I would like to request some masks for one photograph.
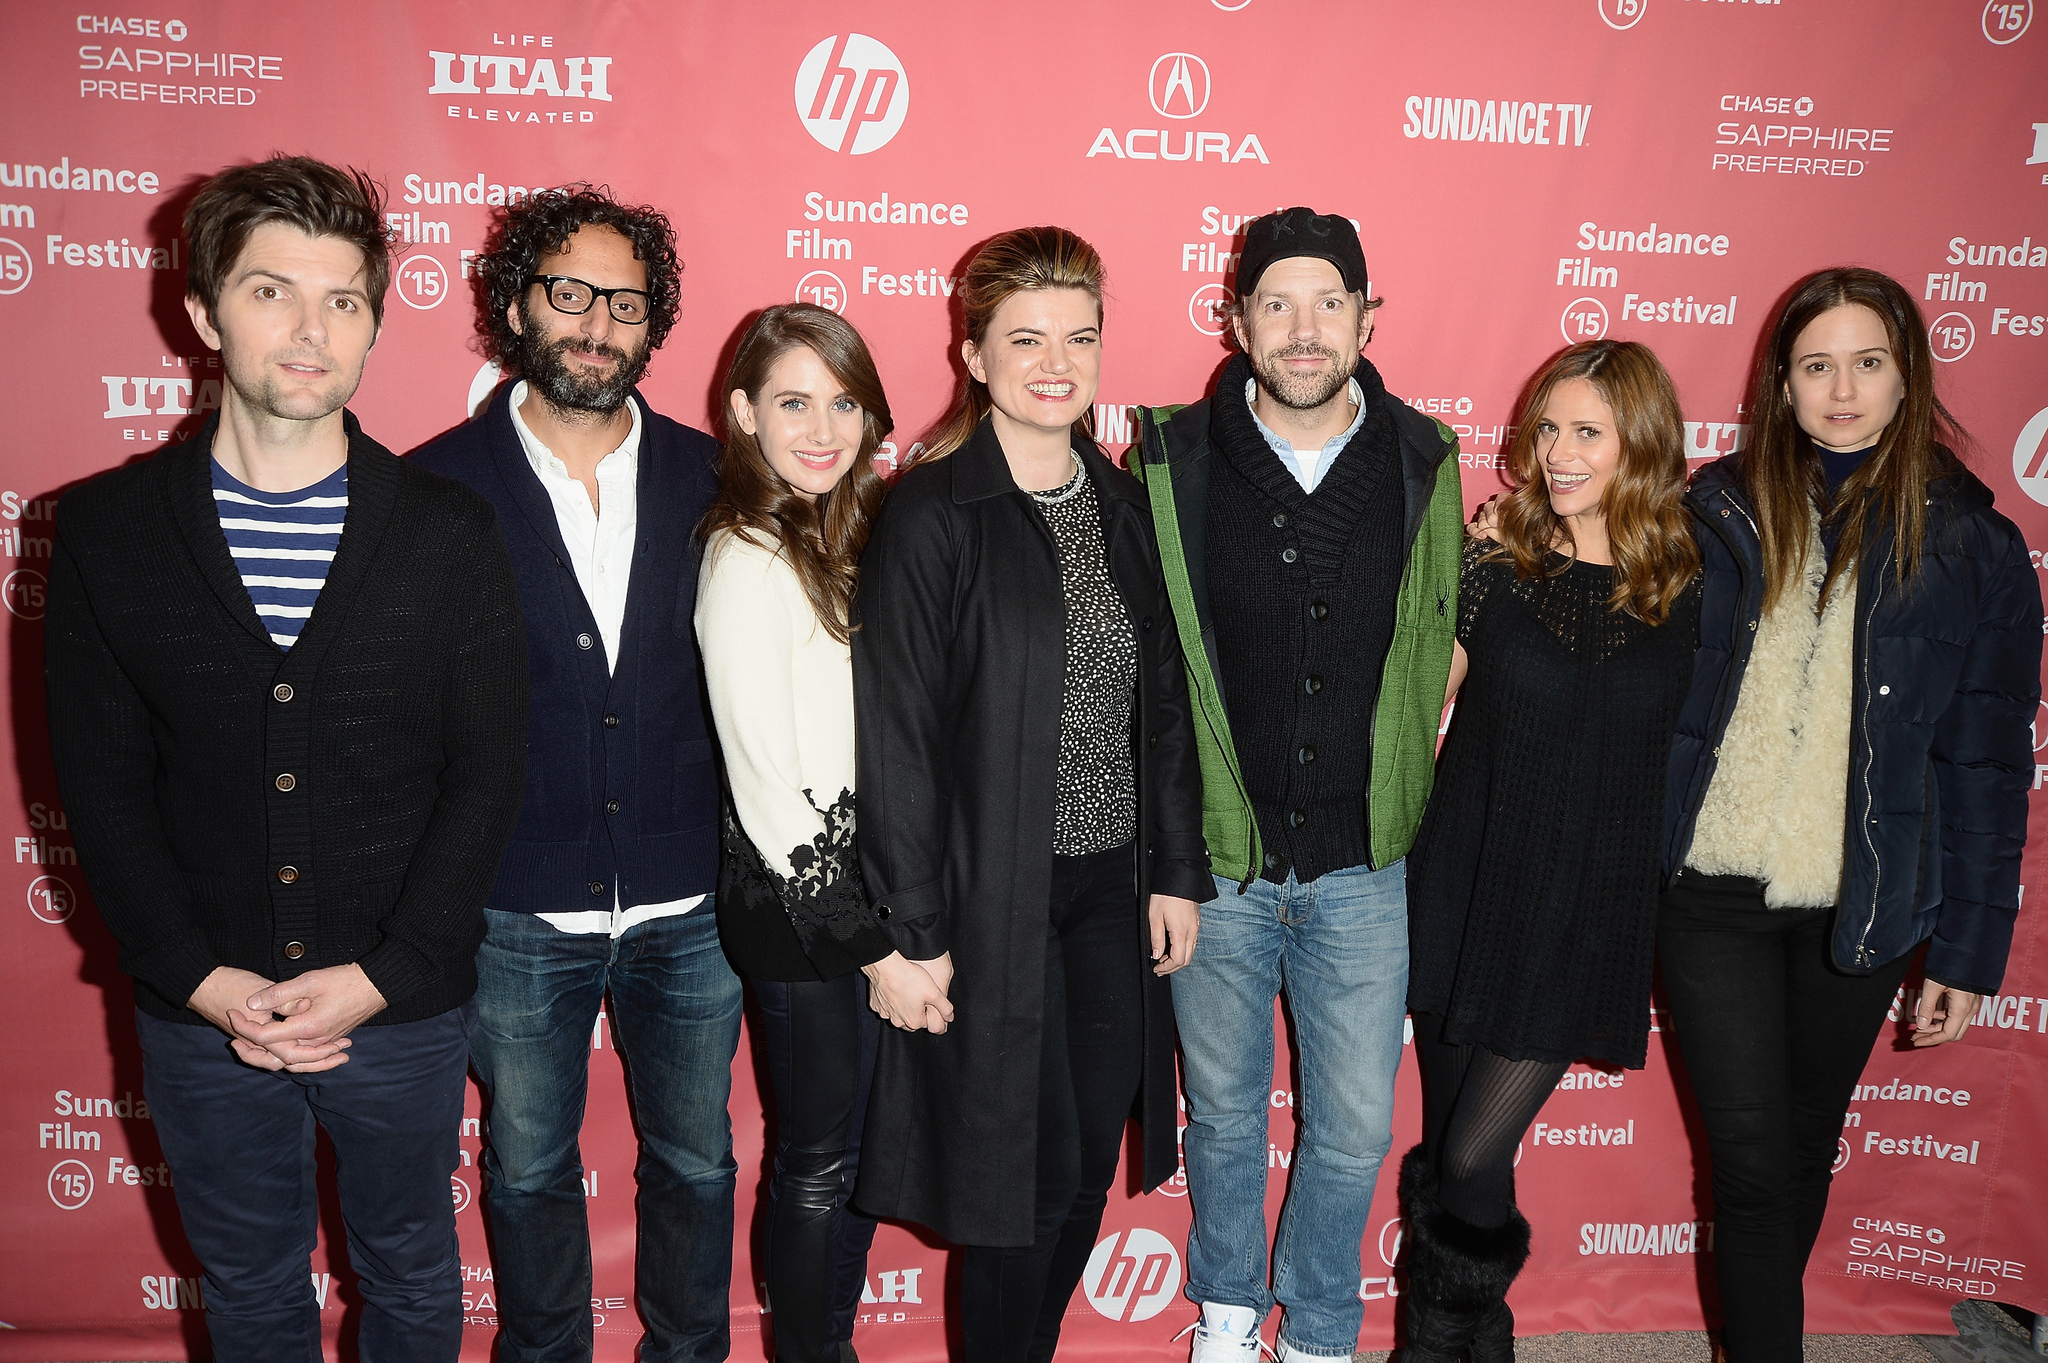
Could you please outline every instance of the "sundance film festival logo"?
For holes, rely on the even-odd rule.
[[[1609,322],[1609,316],[1605,303],[1597,297],[1584,296],[1574,299],[1566,305],[1560,319],[1561,333],[1568,345],[1605,338]]]
[[[823,39],[808,52],[797,72],[794,95],[798,115],[811,136],[829,150],[858,156],[878,149],[890,142],[904,124],[909,102],[908,75],[892,49],[868,35],[850,33]]]
[[[1201,285],[1191,296],[1189,304],[1189,319],[1196,332],[1209,337],[1221,337],[1228,323],[1228,309],[1235,299],[1234,291],[1224,284],[1212,282]]]
[[[1648,0],[1595,0],[1602,20],[1610,27],[1619,30],[1627,30],[1639,23],[1647,10]]]
[[[1156,1317],[1175,1297],[1181,1284],[1181,1264],[1174,1246],[1157,1232],[1144,1228],[1133,1228],[1104,1238],[1095,1248],[1082,1276],[1090,1304],[1104,1317],[1127,1324]]]
[[[61,924],[69,920],[76,908],[77,898],[70,884],[60,877],[53,875],[40,875],[31,882],[26,892],[26,901],[31,914],[40,921],[49,924]],[[74,849],[63,849],[72,852],[75,861]]]
[[[44,616],[46,601],[47,579],[43,573],[34,569],[18,568],[0,578],[0,601],[12,615],[25,620],[41,620]],[[2040,496],[2038,500],[2048,501],[2048,496]]]
[[[1210,75],[1205,61],[1191,53],[1173,52],[1161,56],[1154,63],[1149,77],[1148,91],[1153,109],[1163,117],[1183,119],[1196,117],[1206,109],[1211,93]]]
[[[1959,360],[1968,355],[1975,343],[1975,324],[1968,314],[1958,311],[1949,311],[1938,316],[1929,326],[1929,340],[1932,354],[1936,360],[1947,363]]]
[[[395,291],[403,302],[417,310],[428,310],[438,306],[449,295],[450,287],[447,272],[437,257],[421,252],[411,255],[394,267],[392,274]]]
[[[1990,0],[1985,6],[1981,18],[1981,29],[1986,39],[1995,45],[2007,45],[2016,41],[2029,30],[2033,14],[2032,0]]]
[[[0,238],[0,297],[19,293],[27,287],[33,276],[33,257],[20,243],[8,238]]]
[[[80,1209],[91,1199],[95,1186],[93,1175],[85,1164],[75,1159],[66,1159],[52,1167],[46,1183],[47,1192],[52,1202],[61,1210],[72,1211]]]

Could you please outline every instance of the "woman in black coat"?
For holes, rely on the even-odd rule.
[[[1144,1132],[1144,1187],[1155,1187],[1177,1170],[1174,1035],[1166,975],[1192,956],[1200,901],[1214,896],[1201,829],[1201,789],[1184,670],[1143,492],[1082,434],[1099,372],[1102,270],[1093,248],[1062,228],[1031,228],[998,236],[972,262],[959,288],[966,312],[969,383],[935,452],[903,475],[887,501],[862,561],[853,649],[862,872],[886,934],[949,992],[955,1015],[929,1028],[878,989],[874,1007],[891,1021],[879,1054],[856,1201],[868,1213],[920,1222],[966,1247],[961,1307],[968,1360],[1051,1359],[1065,1307],[1092,1251],[1129,1116],[1138,1109]]]
[[[1794,286],[1759,357],[1750,446],[1699,473],[1686,500],[1705,530],[1701,646],[1670,754],[1658,961],[1711,1150],[1718,1282],[1730,1363],[1792,1363],[1802,1357],[1802,1276],[1822,1223],[1845,1110],[1900,984],[1927,943],[1910,1032],[1917,1048],[1957,1040],[2002,979],[2016,914],[2033,763],[2029,730],[2040,694],[2042,598],[2024,539],[1954,453],[1963,438],[1935,396],[1925,321],[1907,290],[1876,271],[1828,269]]]

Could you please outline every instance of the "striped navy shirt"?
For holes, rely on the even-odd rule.
[[[348,502],[346,464],[315,485],[284,493],[261,492],[232,477],[216,459],[211,466],[213,492],[221,528],[257,614],[278,646],[288,650],[296,641],[311,614],[340,541]]]

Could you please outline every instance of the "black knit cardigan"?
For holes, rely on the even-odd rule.
[[[149,1015],[200,1024],[185,1002],[216,966],[240,967],[274,980],[356,961],[389,1004],[372,1025],[420,1020],[463,1003],[473,992],[483,904],[521,801],[529,669],[509,563],[487,502],[454,482],[411,467],[376,444],[347,415],[349,500],[342,539],[313,613],[290,652],[277,648],[256,615],[218,523],[208,470],[217,417],[193,440],[71,490],[59,503],[44,635],[49,724],[60,789],[88,885]]]

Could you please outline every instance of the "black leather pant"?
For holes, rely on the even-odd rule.
[[[859,1145],[879,1032],[879,1020],[867,1006],[865,977],[857,971],[827,982],[751,981],[762,1006],[763,1044],[774,1089],[776,1154],[765,1253],[776,1363],[839,1363],[839,1342],[850,1339],[866,1276],[867,1254],[878,1223],[847,1206],[858,1168]]]

